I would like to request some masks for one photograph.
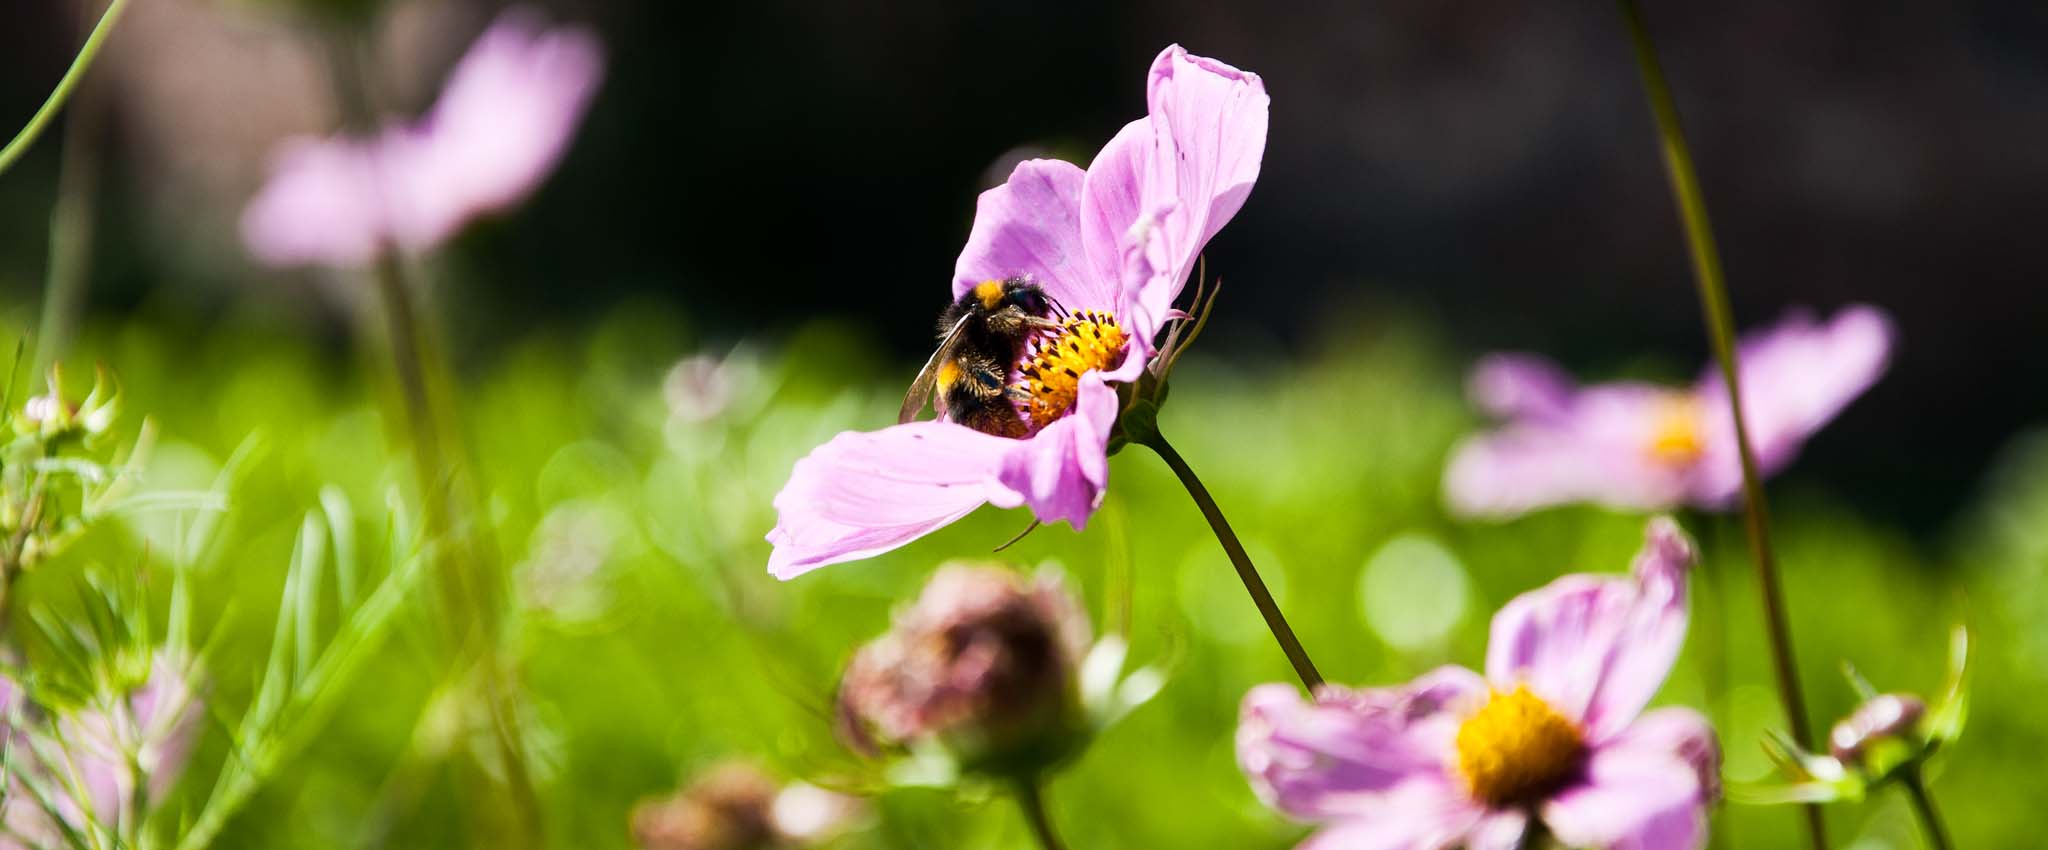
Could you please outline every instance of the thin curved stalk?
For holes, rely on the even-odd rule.
[[[1726,388],[1738,450],[1742,476],[1747,536],[1756,573],[1776,682],[1792,734],[1804,747],[1815,744],[1802,692],[1782,586],[1769,535],[1769,512],[1743,408],[1731,307],[1723,270],[1694,164],[1670,90],[1636,0],[1616,0],[1631,39],[1634,54],[1658,132],[1662,156],[1686,238],[1709,337]],[[1816,850],[1826,850],[1823,814],[1817,803],[1804,806],[1809,836]]]
[[[86,298],[95,232],[95,211],[100,179],[100,139],[106,111],[107,85],[86,83],[74,93],[60,149],[56,201],[51,215],[49,251],[40,321],[36,324],[35,370],[45,370],[66,352]],[[92,20],[83,18],[81,27]],[[91,4],[81,11],[90,13]]]
[[[501,666],[502,650],[498,645],[499,569],[487,532],[480,528],[480,503],[470,471],[475,467],[462,442],[457,416],[442,391],[450,382],[448,365],[418,309],[397,248],[387,243],[379,252],[371,272],[383,310],[403,417],[406,422],[429,536],[447,547],[437,555],[451,648],[456,655],[455,676],[467,676],[464,657],[475,654],[477,694],[472,697],[482,700],[518,827],[511,837],[517,847],[538,846],[545,834],[542,822],[543,806],[533,779],[511,687]],[[329,46],[330,72],[346,125],[354,132],[369,133],[375,125],[375,110],[359,32],[340,33]]]
[[[20,132],[0,150],[0,173],[6,172],[32,145],[59,112],[97,56],[106,37],[125,10],[128,0],[112,0],[67,70],[47,99]]]
[[[1206,487],[1177,451],[1154,429],[1149,433],[1131,438],[1152,449],[1172,469],[1211,527],[1272,634],[1293,666],[1305,689],[1312,692],[1323,683],[1323,679],[1288,623],[1234,531]]]
[[[1053,826],[1044,799],[1040,781],[1035,778],[1017,782],[1016,795],[1020,808],[1035,839],[1041,850],[1065,850]]]
[[[1929,850],[1952,850],[1953,845],[1944,822],[1926,785],[1920,770],[1916,765],[1902,776],[1902,782],[1925,834]]]

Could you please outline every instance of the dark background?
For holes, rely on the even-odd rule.
[[[561,18],[594,23],[612,51],[608,82],[567,165],[523,214],[468,237],[470,292],[452,318],[462,340],[508,339],[649,295],[675,303],[713,338],[774,334],[820,314],[855,319],[907,356],[923,346],[990,164],[1025,145],[1084,162],[1123,123],[1142,115],[1145,69],[1170,41],[1261,74],[1273,98],[1270,141],[1258,190],[1208,254],[1230,285],[1218,340],[1245,350],[1303,352],[1336,334],[1370,333],[1396,315],[1439,325],[1462,351],[1535,348],[1597,375],[1651,353],[1688,365],[1706,356],[1689,269],[1626,40],[1611,5],[1423,1],[1266,4],[668,2],[609,0],[552,6]],[[2048,212],[2048,18],[2041,3],[1789,3],[1646,4],[1694,144],[1742,324],[1755,327],[1797,304],[1828,311],[1855,300],[1886,307],[1902,331],[1892,373],[1808,450],[1799,471],[1833,481],[1859,508],[1923,532],[1944,527],[2013,432],[2048,420],[2048,297],[2037,256]],[[295,292],[232,256],[232,214],[246,194],[218,190],[206,235],[165,236],[163,201],[143,201],[152,145],[129,113],[151,104],[112,95],[92,307],[101,316],[148,312],[204,327],[241,300]],[[40,282],[59,142],[55,134],[0,184],[0,275],[10,301],[33,305]],[[0,114],[11,133],[68,63],[75,30],[65,10],[23,2],[0,30]],[[227,7],[266,38],[305,40],[283,9]],[[478,6],[466,33],[419,50],[427,87],[489,12]],[[279,313],[338,339],[339,311],[323,308]],[[110,55],[163,35],[146,20],[110,41]],[[212,7],[198,0],[135,0],[139,6]],[[398,106],[424,102],[398,82]]]

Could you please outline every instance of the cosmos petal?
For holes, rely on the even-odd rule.
[[[1123,316],[1137,286],[1125,284],[1125,271],[1145,246],[1133,231],[1143,211],[1143,182],[1157,153],[1152,121],[1141,118],[1126,125],[1106,144],[1089,165],[1083,185],[1081,201],[1081,239],[1096,279],[1117,284],[1111,301],[1100,306]]]
[[[1608,850],[1698,850],[1706,840],[1705,808],[1694,767],[1675,755],[1632,748],[1596,749],[1588,760],[1583,781],[1555,795],[1541,807],[1541,819],[1563,845]]]
[[[1628,579],[1571,574],[1512,600],[1497,613],[1492,624],[1486,668],[1487,678],[1500,690],[1523,684],[1578,723],[1595,744],[1618,732],[1634,719],[1665,679],[1681,647],[1686,629],[1685,574],[1693,562],[1693,549],[1682,533],[1668,518],[1656,518],[1646,528],[1646,542]]]
[[[580,27],[549,28],[533,11],[516,7],[499,16],[457,63],[434,106],[414,129],[386,141],[389,193],[393,200],[398,241],[410,249],[421,250],[443,243],[472,218],[510,208],[528,196],[562,159],[603,75],[603,51],[593,33]]]
[[[498,17],[462,57],[430,112],[417,123],[388,127],[372,138],[294,139],[280,147],[267,182],[245,209],[240,223],[244,242],[257,261],[274,266],[319,265],[346,268],[367,266],[379,253],[394,247],[419,254],[436,248],[477,217],[506,210],[528,197],[562,159],[603,75],[603,51],[592,33],[576,27],[547,28],[527,10],[514,9]]]
[[[1336,821],[1297,846],[1297,850],[1438,850],[1459,845],[1464,838],[1475,837],[1475,826],[1482,826],[1490,820],[1512,820],[1512,816],[1490,815],[1460,795],[1446,783],[1411,786],[1365,814]]]
[[[1681,706],[1668,706],[1648,711],[1602,745],[1609,749],[1628,749],[1677,757],[1693,768],[1698,780],[1701,800],[1709,803],[1719,798],[1721,755],[1717,737],[1707,719],[1695,710]]]
[[[1496,430],[1469,438],[1458,447],[1446,469],[1445,494],[1447,504],[1460,515],[1502,518],[1553,505],[1586,501],[1626,510],[1666,510],[1684,503],[1696,470],[1692,466],[1661,461],[1651,449],[1660,422],[1676,407],[1692,403],[1688,395],[1648,383],[1618,382],[1590,387],[1572,394],[1562,409],[1518,417]],[[1542,404],[1525,398],[1514,401],[1517,405]]]
[[[1471,830],[1466,839],[1464,850],[1519,850],[1528,828],[1529,816],[1523,812],[1514,810],[1488,811]]]
[[[1795,311],[1768,329],[1746,335],[1738,349],[1744,408],[1752,446],[1761,472],[1773,474],[1791,463],[1807,440],[1874,384],[1887,368],[1895,331],[1888,316],[1872,306],[1856,305],[1844,308],[1823,324],[1808,314]],[[1713,412],[1708,455],[1702,459],[1700,477],[1692,501],[1704,507],[1728,507],[1740,492],[1741,474],[1724,381],[1711,365],[1701,376],[1698,392],[1703,406]]]
[[[1468,437],[1454,449],[1445,472],[1443,491],[1446,505],[1459,516],[1507,518],[1550,505],[1582,499],[1594,488],[1589,479],[1596,465],[1587,455],[1586,448],[1576,434],[1545,426],[1512,425],[1493,432]]]
[[[368,265],[385,240],[384,209],[370,147],[347,140],[323,140],[298,136],[281,144],[272,160],[269,179],[243,210],[240,222],[242,241],[257,261],[272,266],[321,265],[346,269]]]
[[[1266,142],[1269,100],[1260,77],[1213,59],[1191,55],[1178,45],[1169,46],[1154,60],[1148,85],[1148,109],[1157,145],[1142,193],[1140,210],[1161,214],[1159,241],[1150,253],[1155,273],[1139,283],[1139,306],[1150,316],[1165,316],[1182,289],[1197,257],[1209,241],[1242,208],[1258,176]]]
[[[1456,709],[1485,699],[1486,683],[1470,670],[1446,666],[1404,687],[1353,691],[1327,687],[1307,702],[1293,686],[1275,684],[1256,687],[1243,700],[1236,740],[1239,765],[1256,794],[1271,806],[1292,816],[1310,819],[1352,818],[1380,808],[1398,792],[1416,784],[1439,786],[1447,784],[1444,762],[1458,723]]]
[[[1467,383],[1467,393],[1477,407],[1490,415],[1503,418],[1524,418],[1553,421],[1563,418],[1568,412],[1576,387],[1573,379],[1554,362],[1539,355],[1516,352],[1501,352],[1484,356],[1474,367]]]
[[[1089,264],[1081,235],[1081,192],[1085,173],[1077,166],[1060,160],[1040,159],[1019,163],[1005,183],[981,194],[968,240],[957,260],[952,293],[956,299],[982,281],[1027,276],[1070,311],[1113,308],[1115,300],[1107,282],[1098,280]]]
[[[1002,487],[1019,494],[1042,523],[1065,521],[1079,531],[1100,503],[1107,484],[1107,442],[1117,414],[1117,394],[1104,383],[1104,374],[1090,371],[1080,377],[1073,411],[1026,439],[1008,442],[1011,446],[1002,459],[998,479]]]
[[[1014,508],[1022,497],[997,481],[997,474],[1016,441],[989,435],[950,422],[920,421],[869,432],[843,432],[797,462],[786,485],[774,500],[779,522],[766,538],[775,546],[769,560],[769,572],[784,580],[829,564],[864,558],[892,550],[961,518],[986,502]]]

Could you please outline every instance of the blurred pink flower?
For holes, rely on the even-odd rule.
[[[90,823],[113,824],[145,813],[131,811],[138,782],[146,783],[149,800],[161,799],[182,774],[204,715],[188,669],[168,655],[152,659],[148,680],[114,704],[90,708],[54,719],[61,735],[19,728],[6,731],[18,759],[15,768],[55,779],[44,784],[57,797],[50,802],[69,825],[82,829]],[[0,816],[9,831],[40,846],[61,845],[57,827],[33,797],[10,780]],[[0,678],[0,702],[11,712],[24,696],[12,682]],[[15,850],[19,846],[0,836],[0,850]],[[30,735],[47,737],[40,746],[29,745]],[[55,754],[63,763],[44,763],[44,754]],[[83,793],[73,793],[73,781]]]
[[[1536,820],[1563,846],[1621,850],[1696,850],[1705,840],[1705,808],[1718,793],[1719,750],[1713,732],[1699,713],[1677,706],[1642,712],[1678,656],[1686,630],[1685,580],[1694,552],[1676,525],[1663,517],[1652,521],[1630,578],[1571,575],[1510,601],[1493,620],[1484,677],[1458,665],[1442,667],[1402,687],[1354,691],[1326,686],[1305,703],[1293,685],[1261,685],[1245,697],[1237,736],[1238,762],[1260,799],[1288,815],[1327,824],[1301,848],[1397,850],[1515,850]]]
[[[1580,388],[1552,362],[1532,354],[1502,353],[1483,358],[1471,376],[1469,391],[1478,407],[1508,422],[1497,430],[1467,439],[1454,453],[1445,477],[1445,496],[1452,509],[1466,515],[1509,516],[1561,503],[1592,502],[1623,509],[1662,510],[1688,505],[1714,510],[1729,507],[1741,491],[1741,471],[1725,387],[1718,369],[1711,366],[1690,389],[1637,382],[1619,382]],[[1846,307],[1825,324],[1796,312],[1766,331],[1744,338],[1738,348],[1741,383],[1750,440],[1762,473],[1769,476],[1789,464],[1807,439],[1876,381],[1886,367],[1894,333],[1889,319],[1875,307]]]
[[[768,571],[784,580],[824,565],[875,556],[950,524],[984,505],[1029,506],[1039,520],[1083,526],[1100,502],[1107,483],[1107,446],[1120,411],[1115,384],[1135,381],[1153,361],[1157,342],[1202,248],[1240,209],[1256,181],[1265,145],[1269,103],[1260,77],[1172,45],[1156,57],[1147,80],[1148,116],[1125,125],[1085,169],[1060,160],[1029,160],[1018,164],[1005,184],[982,193],[967,243],[958,259],[951,294],[956,299],[987,282],[1028,278],[1076,318],[1059,340],[1087,343],[1066,360],[1059,345],[1037,347],[1025,360],[1060,361],[1044,374],[1066,374],[1057,392],[1034,398],[1023,437],[998,436],[949,421],[917,421],[870,432],[843,432],[802,459],[774,503],[780,519],[767,538],[774,544]],[[1028,363],[1011,364],[1014,379]]]
[[[477,40],[454,68],[437,102],[416,123],[388,126],[376,138],[291,138],[280,145],[269,181],[243,212],[243,239],[256,259],[273,266],[316,265],[360,268],[389,248],[422,253],[443,243],[474,218],[504,211],[523,201],[560,162],[602,75],[602,49],[592,33],[578,27],[544,28],[533,12],[516,8],[501,15]]]

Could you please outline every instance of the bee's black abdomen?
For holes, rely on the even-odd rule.
[[[944,418],[987,433],[1017,438],[1029,431],[1010,394],[1011,371],[1022,358],[1033,330],[1026,318],[1049,318],[1055,305],[1039,286],[1022,276],[1002,280],[999,291],[991,291],[989,283],[969,288],[940,314],[938,331],[942,339],[952,339],[944,356],[961,374],[942,388],[938,401]]]

